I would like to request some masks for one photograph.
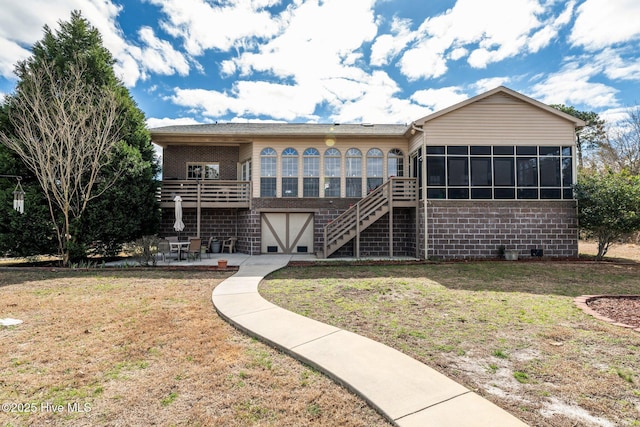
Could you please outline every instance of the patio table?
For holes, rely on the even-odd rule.
[[[189,247],[189,241],[171,241],[169,242],[171,251],[177,251],[178,253],[178,261],[182,260],[182,252],[184,252],[188,251]]]

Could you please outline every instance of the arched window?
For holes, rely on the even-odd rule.
[[[396,148],[389,150],[388,157],[388,168],[387,173],[388,177],[400,177],[404,176],[404,155],[402,151]]]
[[[303,154],[303,197],[319,197],[320,156],[320,154],[318,150],[314,148],[307,148]]]
[[[276,197],[276,177],[277,155],[276,151],[271,148],[266,148],[261,151],[260,171],[261,175],[260,188],[260,193],[261,197]]]
[[[286,148],[282,154],[282,197],[298,197],[298,152],[293,148]]]
[[[341,152],[335,148],[330,148],[325,151],[324,158],[324,197],[340,197],[341,166]]]
[[[346,154],[346,197],[362,197],[362,155],[361,151],[355,148],[350,148]]]
[[[380,149],[374,148],[367,151],[367,192],[370,192],[378,187],[382,185],[383,179],[383,153]]]

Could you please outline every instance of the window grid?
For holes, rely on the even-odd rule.
[[[277,161],[277,154],[275,150],[271,148],[264,148],[261,153],[260,172],[261,176],[260,183],[260,193],[261,197],[276,197],[277,189],[276,177]]]
[[[292,148],[287,148],[283,151],[281,160],[282,164],[282,197],[298,197],[298,152]]]
[[[383,183],[383,161],[384,159],[382,151],[376,148],[370,149],[367,153],[367,191],[371,192]]]
[[[188,162],[187,165],[187,179],[217,180],[220,179],[220,170],[219,163],[215,162],[202,162],[196,163]]]
[[[387,169],[387,177],[400,177],[404,176],[404,155],[402,151],[398,149],[393,149],[388,152]]]
[[[362,197],[362,155],[359,149],[351,148],[346,152],[346,197]]]
[[[325,151],[324,158],[324,197],[340,197],[341,169],[341,154],[339,150],[335,148],[330,148]]]
[[[316,148],[311,147],[304,150],[301,161],[297,150],[291,147],[283,150],[280,157],[280,167],[278,171],[278,153],[272,148],[263,149],[260,156],[260,197],[276,197],[278,179],[282,197],[298,197],[300,184],[302,185],[303,197],[341,197],[341,182],[345,176],[346,197],[362,197],[364,180],[363,172],[363,154],[359,149],[355,148],[348,149],[344,158],[345,164],[344,175],[342,168],[343,154],[334,147],[328,148],[323,155],[323,163],[319,162],[321,154]],[[384,183],[384,171],[385,154],[379,149],[375,148],[367,151],[366,162],[366,183],[369,191]],[[387,166],[386,175],[391,176],[404,176],[404,153],[398,149],[391,149],[387,154]],[[242,164],[242,179],[250,178],[251,173],[250,164]],[[302,175],[298,172],[302,166]],[[320,193],[321,181],[323,189]]]
[[[437,199],[530,199],[541,200],[573,198],[571,187],[573,183],[572,150],[570,146],[429,146],[427,150],[427,197]]]
[[[303,197],[319,197],[319,187],[320,165],[320,152],[314,148],[309,148],[303,152]]]

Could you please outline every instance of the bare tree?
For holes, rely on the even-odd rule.
[[[603,166],[608,167],[616,171],[620,171],[625,169],[633,175],[640,175],[640,106],[636,106],[628,109],[625,119],[617,123],[608,130],[606,142],[600,146],[598,153],[599,160]]]
[[[95,191],[98,181],[104,179],[100,173],[107,163],[110,152],[120,139],[119,135],[118,106],[114,93],[106,88],[88,84],[85,76],[86,68],[80,59],[73,64],[68,66],[64,73],[57,72],[54,63],[42,64],[38,67],[29,67],[22,72],[22,79],[15,94],[8,98],[9,119],[13,127],[13,134],[0,133],[0,141],[18,154],[26,165],[35,175],[44,191],[56,230],[60,251],[65,265],[69,264],[69,247],[72,242],[71,227],[73,220],[81,217],[89,201],[111,186],[119,174],[112,175],[111,182],[100,182],[100,191]]]

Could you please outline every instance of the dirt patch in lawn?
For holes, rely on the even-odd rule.
[[[333,425],[364,426],[389,425],[386,421],[358,398],[315,371],[235,330],[216,315],[210,299],[213,288],[230,273],[179,271],[136,270],[85,272],[0,269],[0,318],[23,320],[21,324],[0,328],[0,363],[2,367],[0,378],[0,426],[39,425],[61,426],[128,425],[179,425],[270,426]]]
[[[637,294],[640,287],[640,264],[631,263],[486,261],[436,264],[296,267],[276,271],[261,283],[260,292],[269,300],[290,310],[368,337],[397,349],[423,362],[489,399],[532,426],[575,427],[604,427],[640,425],[640,334],[628,329],[620,328],[587,315],[575,306],[573,299],[580,295]]]

